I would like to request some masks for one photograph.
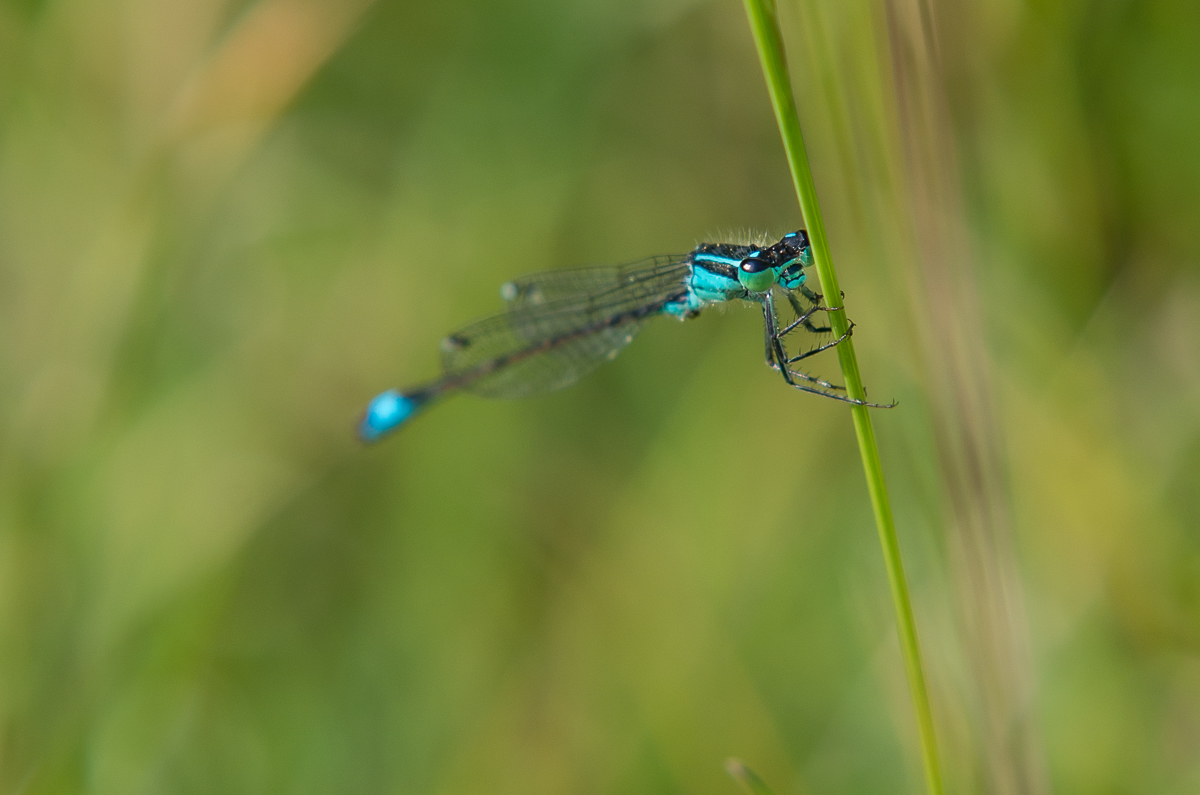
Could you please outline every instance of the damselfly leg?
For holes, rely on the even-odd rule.
[[[806,310],[791,292],[787,292],[787,296],[797,318],[785,328],[779,331],[777,336],[781,338],[792,332],[796,327],[803,326],[808,332],[816,334],[828,333],[832,330],[829,326],[819,327],[815,326],[811,321],[812,316],[817,312],[821,311],[826,312],[835,311],[842,307],[827,307],[820,305],[821,295],[813,294],[815,299],[812,306]]]
[[[782,349],[784,354],[783,358],[787,360],[787,352],[783,342],[784,337],[802,325],[812,333],[827,333],[832,330],[827,327],[815,327],[809,319],[818,311],[833,311],[841,308],[820,306],[822,296],[801,285],[801,290],[810,300],[812,305],[805,310],[791,292],[785,293],[798,317],[785,328],[777,331],[774,335],[770,332],[768,324],[764,322],[764,333],[766,353],[766,365],[779,371],[780,367],[776,360],[776,342]],[[843,390],[845,388],[798,371],[792,371],[791,375],[833,390]],[[837,340],[832,343],[811,351],[800,358],[825,350],[841,341]],[[774,315],[773,303],[770,310],[777,328],[778,320]]]
[[[826,307],[821,305],[823,296],[810,290],[807,286],[802,284],[800,290],[813,306],[809,310],[805,310],[794,293],[788,291],[786,295],[793,310],[797,316],[797,320],[781,333],[781,336],[787,334],[796,323],[801,323],[808,332],[817,334],[828,333],[833,330],[828,326],[815,326],[810,319],[815,311],[834,311],[842,307]]]
[[[801,324],[800,319],[772,335],[771,326],[764,321],[765,360],[768,367],[779,371],[780,365],[776,362],[777,357],[776,346],[782,347],[782,338]],[[833,390],[844,390],[844,387],[839,386],[801,372],[793,371],[792,375]],[[815,308],[809,310],[810,314],[822,308]],[[786,348],[783,348],[785,359],[787,355]],[[767,311],[764,305],[764,312]]]
[[[778,329],[774,306],[773,296],[767,292],[762,301],[768,360],[768,365],[779,371],[787,384],[799,390],[820,395],[851,404],[882,408],[892,408],[895,404],[878,404],[849,397],[831,390],[843,390],[846,388],[791,370],[789,365],[836,346],[852,335],[853,325],[837,339],[816,347],[809,351],[794,357],[789,357],[783,345],[782,338],[786,331],[782,332]],[[824,389],[797,383],[796,377],[824,387]],[[789,331],[795,328],[796,322],[787,326]],[[810,316],[818,309],[814,308],[806,313]]]

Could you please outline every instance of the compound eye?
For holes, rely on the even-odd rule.
[[[740,283],[750,292],[767,292],[776,281],[776,273],[772,268],[769,262],[761,259],[751,257],[743,260],[739,265],[738,276]]]

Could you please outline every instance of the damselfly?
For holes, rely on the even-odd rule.
[[[507,310],[454,332],[441,341],[443,376],[432,383],[402,392],[391,389],[372,399],[359,425],[359,435],[372,442],[401,425],[437,398],[462,389],[486,397],[522,397],[567,387],[605,361],[612,360],[627,346],[648,320],[661,314],[681,319],[695,318],[704,308],[738,299],[762,305],[766,364],[781,373],[784,382],[797,389],[854,404],[882,408],[892,407],[850,398],[842,387],[792,369],[792,365],[841,343],[852,331],[791,357],[784,339],[801,328],[817,335],[831,330],[813,323],[814,316],[832,309],[822,304],[822,297],[806,286],[804,269],[814,261],[806,231],[791,232],[773,245],[703,243],[687,254],[658,256],[623,265],[582,268],[530,275],[504,284],[500,291]],[[784,326],[775,310],[777,300],[789,303],[796,318]]]

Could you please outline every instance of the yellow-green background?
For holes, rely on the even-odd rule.
[[[651,326],[620,359],[566,392],[520,402],[449,400],[379,447],[359,447],[351,427],[372,393],[434,377],[440,336],[499,305],[497,285],[519,273],[683,250],[728,230],[798,228],[798,211],[741,6],[737,1],[6,0],[0,7],[0,793],[732,793],[722,760],[740,755],[782,793],[916,793],[923,787],[885,578],[846,408],[789,390],[763,366],[758,313],[740,308]],[[926,0],[782,0],[781,13],[820,195],[870,394],[901,407],[874,414],[915,596],[951,793],[1188,793],[1200,790],[1200,6],[1189,0],[946,3]]]

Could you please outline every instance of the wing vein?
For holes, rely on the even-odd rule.
[[[507,310],[471,324],[448,336],[442,343],[442,365],[447,378],[468,391],[491,397],[521,397],[566,387],[607,360],[613,359],[631,342],[647,320],[659,312],[665,304],[685,294],[689,265],[686,255],[668,255],[623,265],[550,272],[523,277],[505,285],[501,292],[508,300]]]

